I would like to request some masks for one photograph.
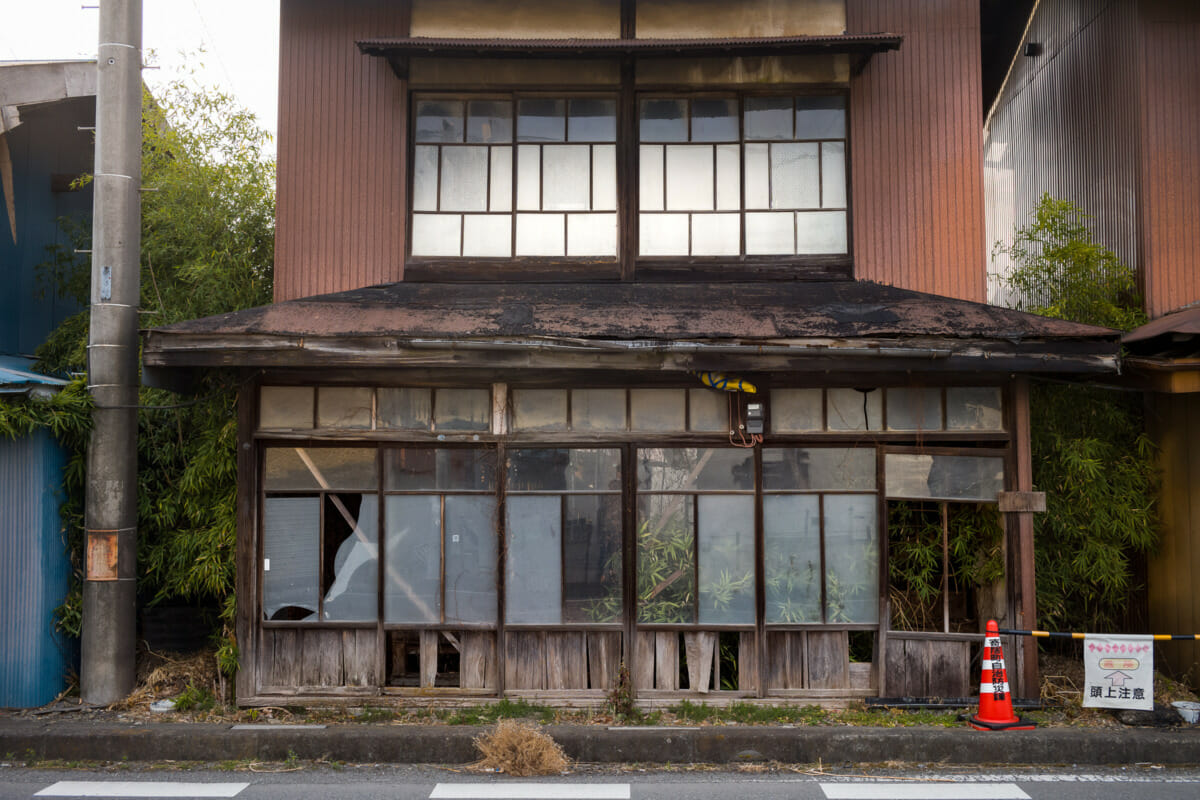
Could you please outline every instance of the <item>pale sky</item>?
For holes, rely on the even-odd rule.
[[[145,70],[142,75],[151,90],[194,69],[196,79],[204,86],[218,86],[233,95],[259,118],[260,124],[274,135],[276,128],[279,0],[143,0],[143,51],[155,51],[153,62],[162,68]],[[47,60],[95,57],[98,41],[98,0],[0,0],[0,60]]]

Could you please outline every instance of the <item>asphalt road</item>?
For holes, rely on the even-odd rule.
[[[714,770],[706,767],[657,770],[580,766],[569,775],[538,779],[520,779],[473,774],[450,768],[357,766],[320,767],[267,764],[222,770],[135,766],[88,771],[0,766],[0,798],[148,797],[153,798],[222,797],[243,800],[598,800],[649,800],[656,798],[699,800],[762,798],[773,800],[1063,800],[1149,798],[1168,800],[1200,797],[1200,769],[1165,768],[1148,765],[1101,769],[1026,769],[990,768],[923,769],[849,768],[827,769],[781,766],[765,771]]]

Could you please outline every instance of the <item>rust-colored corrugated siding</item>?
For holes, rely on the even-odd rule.
[[[351,3],[330,3],[319,0],[287,0],[281,4],[281,18],[275,293],[276,301],[355,288],[402,278],[405,222],[403,163],[406,132],[404,90],[385,60],[361,54],[355,43],[358,39],[407,35],[405,3],[392,0],[363,0]]]
[[[1146,305],[1151,317],[1157,317],[1200,300],[1200,6],[1192,2],[1159,2],[1142,2],[1142,195],[1141,212],[1143,231]]]
[[[1097,241],[1114,251],[1123,262],[1137,268],[1141,258],[1138,212],[1138,91],[1136,7],[1130,0],[1057,0],[1040,4],[1019,51],[1032,41],[1043,47],[1041,56],[1018,56],[992,112],[985,135],[985,185],[987,208],[987,243],[1010,242],[1015,228],[1030,223],[1036,202],[1045,193],[1075,203],[1091,216],[1089,224]],[[989,281],[989,302],[1018,305],[1037,299],[1018,296],[994,278]],[[1002,257],[989,267],[991,272],[1007,272],[1008,260]]]
[[[885,31],[905,36],[900,51],[876,55],[860,76],[852,81],[850,104],[853,205],[853,241],[856,277],[939,294],[979,301],[985,300],[985,259],[982,172],[982,129],[979,6],[977,0],[847,0],[847,33]]]
[[[1159,446],[1163,479],[1161,494],[1162,542],[1147,566],[1150,625],[1155,633],[1192,633],[1200,631],[1200,592],[1196,591],[1194,576],[1200,571],[1200,464],[1200,397],[1194,394],[1174,395],[1152,394],[1148,396],[1148,428]],[[1193,642],[1172,642],[1159,645],[1159,654],[1177,676],[1186,675],[1194,686],[1200,683],[1200,644]]]

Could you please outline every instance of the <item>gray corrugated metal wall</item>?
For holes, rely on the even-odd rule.
[[[1126,264],[1141,267],[1138,209],[1138,100],[1139,60],[1137,8],[1132,0],[1042,0],[1020,49],[1030,41],[1042,44],[1043,54],[1033,57],[1018,56],[985,131],[986,234],[989,250],[997,240],[1010,241],[1014,228],[1029,223],[1036,202],[1044,192],[1073,202],[1093,216],[1092,227],[1097,240],[1114,251]],[[993,277],[989,277],[988,298],[992,303],[1013,304],[1022,299],[1014,297]],[[1008,262],[1001,258],[990,265],[989,272],[1005,272]]]
[[[70,564],[59,515],[65,454],[49,434],[42,431],[14,440],[0,438],[0,542],[0,707],[34,707],[52,701],[65,685],[65,671],[72,660],[73,646],[54,633],[53,611],[66,596],[69,584]]]

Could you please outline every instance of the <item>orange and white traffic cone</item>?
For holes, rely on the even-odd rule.
[[[1036,724],[1017,717],[1014,713],[997,623],[991,619],[987,625],[982,664],[982,675],[980,689],[979,713],[969,719],[969,725],[980,730],[1033,730]]]

